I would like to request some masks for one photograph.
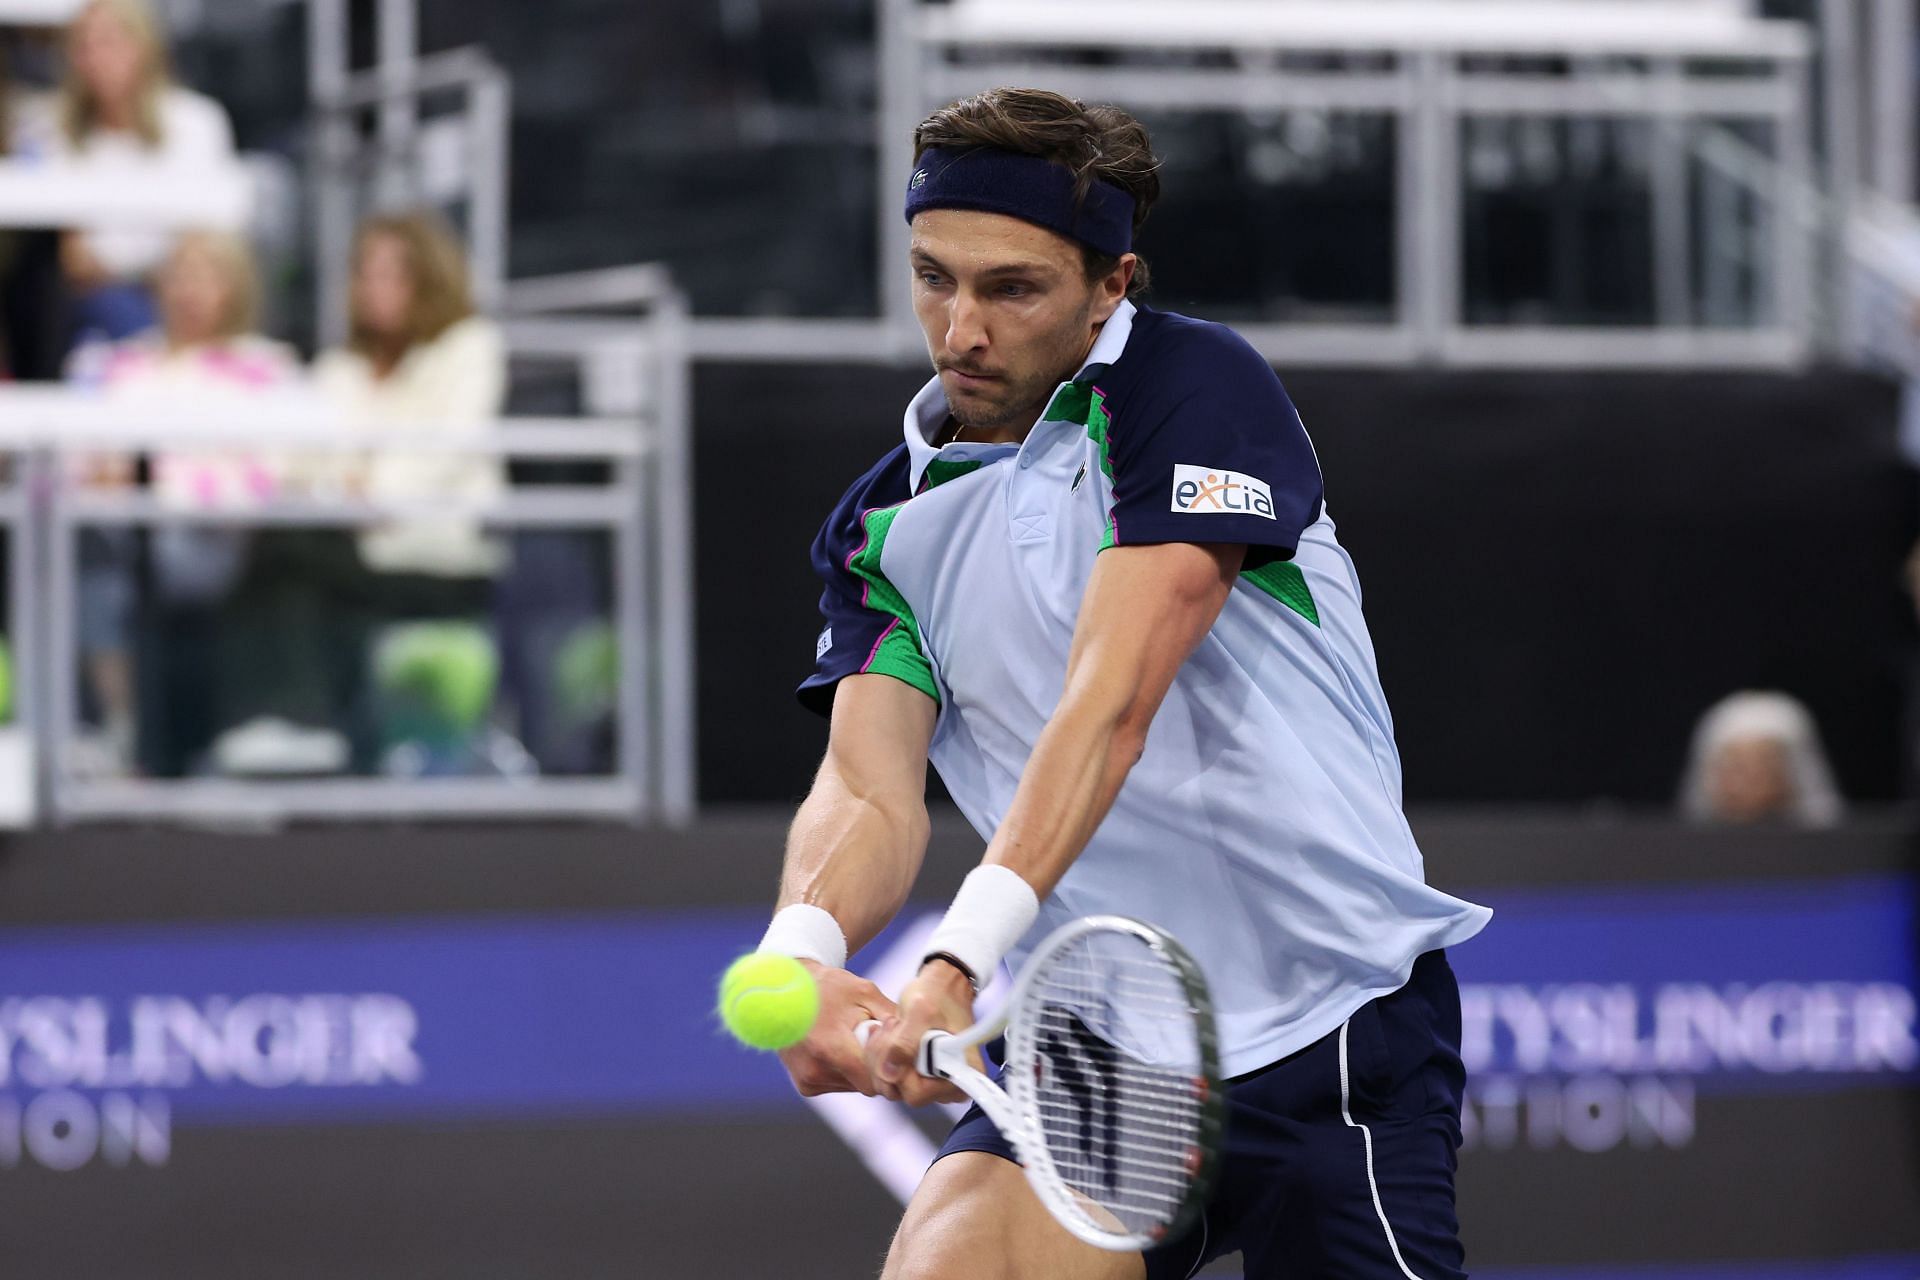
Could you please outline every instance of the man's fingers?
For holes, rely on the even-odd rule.
[[[897,1023],[892,1023],[877,1040],[867,1057],[876,1079],[892,1084],[900,1079],[903,1056],[898,1049],[899,1031]]]
[[[934,1103],[968,1101],[967,1095],[946,1080],[914,1074],[899,1086],[900,1100],[912,1106],[922,1106]]]
[[[848,1043],[848,1036],[862,1024],[878,1018],[891,1018],[895,1005],[874,984],[843,969],[830,968],[804,959],[802,963],[815,978],[821,993],[821,1015],[810,1035],[799,1045],[780,1054],[798,1091],[804,1096],[853,1091],[871,1096],[878,1088],[871,1071],[873,1061],[862,1042]]]
[[[866,1009],[870,1017],[882,1020],[896,1016],[898,1011],[895,1002],[887,996],[875,984],[863,980],[853,993],[854,1001]]]

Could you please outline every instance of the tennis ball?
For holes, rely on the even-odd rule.
[[[726,971],[720,984],[719,1013],[728,1030],[746,1046],[764,1050],[779,1050],[799,1042],[808,1034],[819,1011],[819,995],[811,974],[794,958],[776,953],[753,953],[738,958]]]

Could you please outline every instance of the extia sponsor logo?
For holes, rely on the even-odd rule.
[[[1176,513],[1197,514],[1229,514],[1276,519],[1270,488],[1267,484],[1253,477],[1224,468],[1177,464],[1174,469],[1171,510]]]

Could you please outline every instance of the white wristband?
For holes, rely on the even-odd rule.
[[[827,911],[811,904],[797,903],[783,908],[774,916],[757,949],[761,952],[772,952],[815,961],[829,968],[844,968],[849,950],[846,938],[836,919]]]
[[[991,864],[977,867],[967,875],[950,908],[926,944],[926,954],[948,953],[966,967],[982,990],[991,982],[1004,956],[1028,932],[1038,914],[1039,900],[1034,890],[1020,875],[1003,865]]]

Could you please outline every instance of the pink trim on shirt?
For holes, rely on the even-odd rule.
[[[876,640],[868,656],[860,669],[862,674],[870,671],[884,642],[894,629],[901,625],[901,619],[895,616]]]

